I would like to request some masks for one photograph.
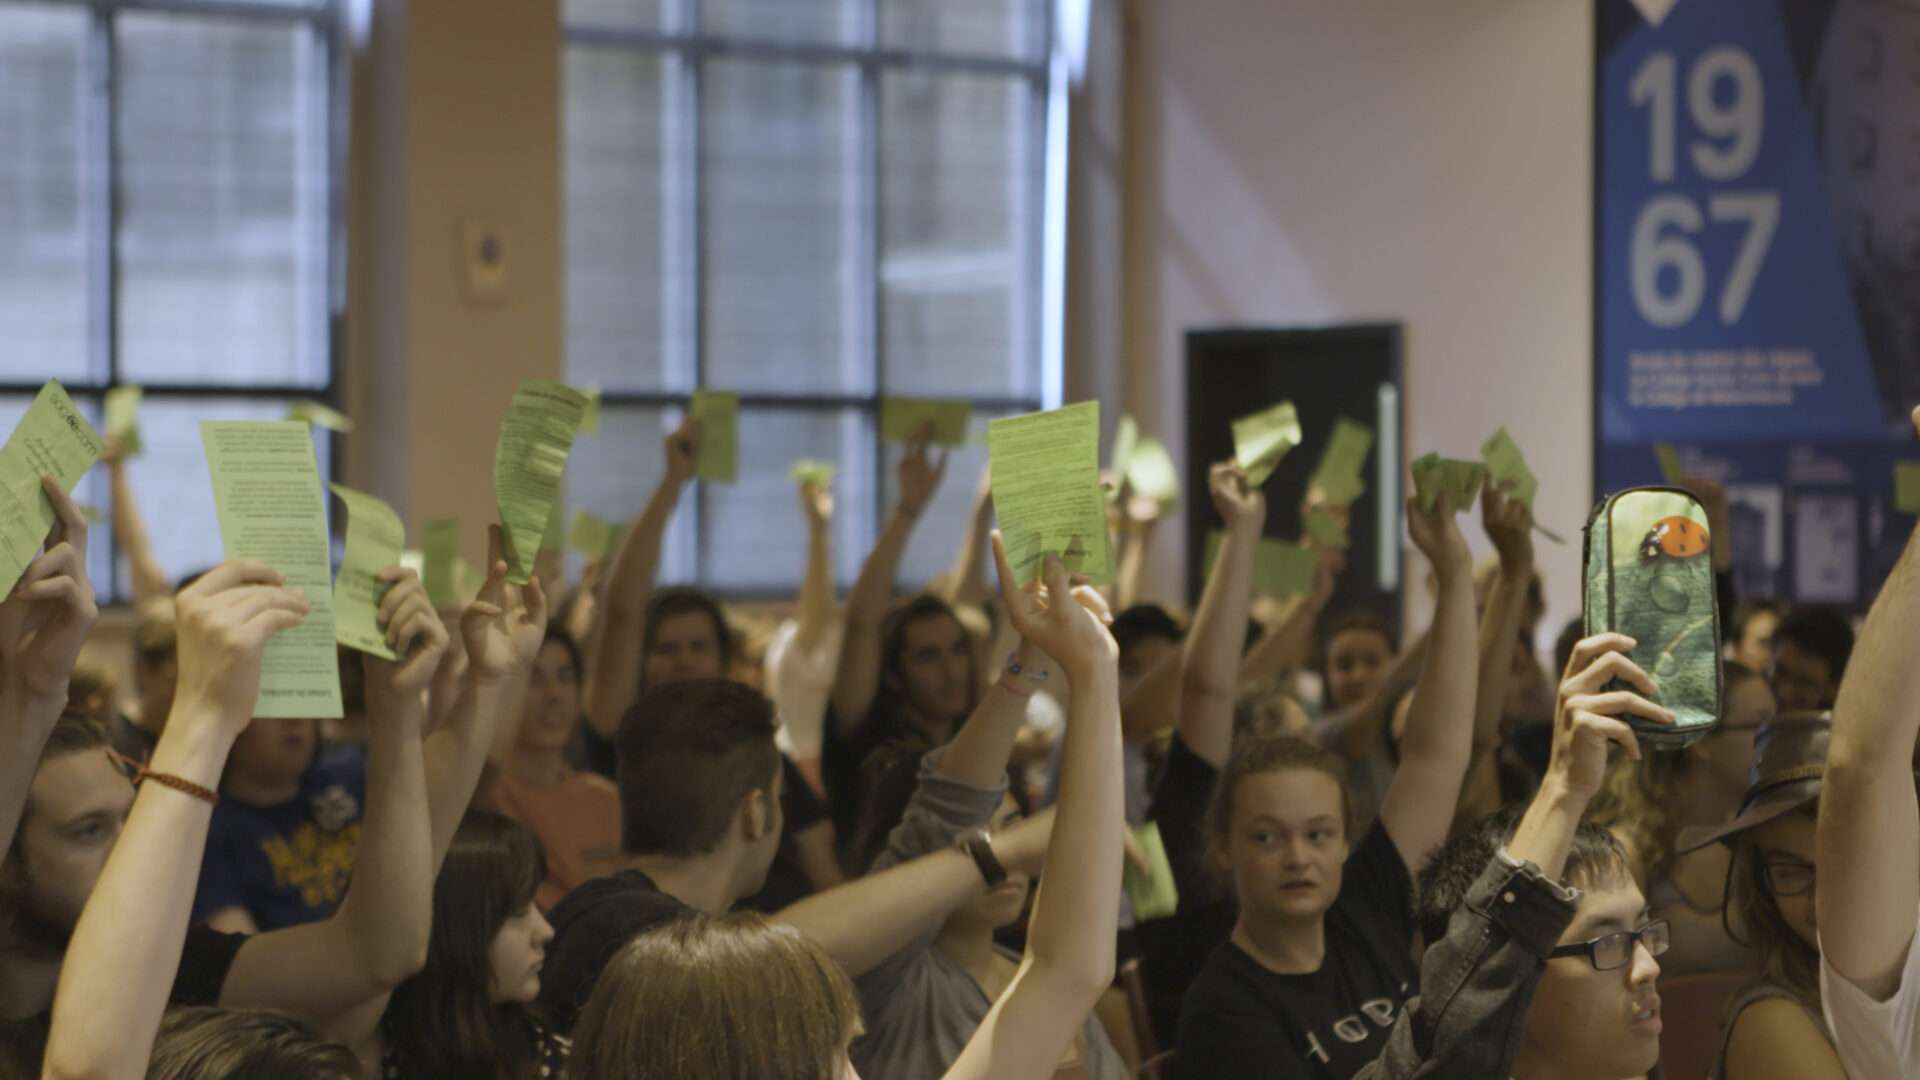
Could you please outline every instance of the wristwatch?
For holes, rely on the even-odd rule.
[[[1006,881],[1008,874],[993,850],[989,832],[984,829],[976,829],[961,835],[955,846],[971,857],[989,889],[996,887]]]

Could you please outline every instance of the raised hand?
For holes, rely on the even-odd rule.
[[[832,486],[809,479],[799,483],[800,501],[810,527],[817,530],[825,529],[830,523],[835,511],[835,499]]]
[[[202,716],[220,725],[225,733],[236,738],[251,720],[259,692],[264,647],[275,634],[301,624],[310,609],[303,591],[285,587],[285,575],[258,561],[227,561],[209,572],[177,595],[178,681],[173,717]]]
[[[0,607],[0,663],[9,677],[34,696],[65,698],[75,660],[99,614],[94,592],[86,573],[87,529],[85,518],[58,483],[43,476],[42,487],[57,514],[43,552],[34,559]]]
[[[524,587],[508,584],[499,525],[489,529],[489,567],[487,579],[474,601],[461,616],[461,632],[472,673],[483,679],[497,680],[532,662],[544,637],[548,618],[547,600],[538,577],[532,578]]]
[[[1635,640],[1617,633],[1606,633],[1584,639],[1575,646],[1558,691],[1552,748],[1546,776],[1561,782],[1569,793],[1588,801],[1599,792],[1606,770],[1609,744],[1618,744],[1633,761],[1641,758],[1637,737],[1621,716],[1630,715],[1661,723],[1673,723],[1673,713],[1649,700],[1658,694],[1658,685],[1627,655]],[[1631,689],[1606,689],[1615,679],[1626,683]]]
[[[901,509],[912,516],[918,516],[932,499],[942,481],[947,464],[947,457],[944,453],[936,459],[929,451],[933,425],[929,423],[922,426],[908,443],[897,470]]]
[[[690,414],[683,418],[680,424],[664,441],[665,477],[678,484],[684,484],[694,477],[703,430],[702,422]]]
[[[1013,585],[1016,579],[1007,556],[1002,535],[996,530],[992,537],[1003,602],[1012,623],[1026,641],[1054,659],[1067,671],[1069,679],[1078,682],[1102,667],[1117,665],[1118,648],[1108,628],[1113,618],[1103,597],[1090,587],[1073,588],[1062,561],[1050,554],[1045,559],[1042,580],[1022,589]]]
[[[1216,509],[1225,524],[1230,528],[1244,528],[1257,532],[1264,528],[1266,517],[1266,503],[1262,491],[1249,487],[1243,470],[1236,462],[1228,461],[1214,464],[1209,472],[1209,490]]]
[[[365,659],[369,690],[401,698],[416,697],[430,685],[449,644],[448,632],[428,599],[424,586],[415,572],[397,565],[383,570],[378,579],[389,583],[377,616],[379,625],[383,627],[387,644],[401,657],[398,661],[387,661],[369,655]]]
[[[1494,545],[1504,569],[1516,572],[1531,569],[1534,558],[1531,515],[1524,503],[1497,490],[1494,485],[1488,484],[1483,487],[1482,508],[1483,527]]]
[[[1417,497],[1409,497],[1406,503],[1408,530],[1415,544],[1433,566],[1437,574],[1444,578],[1452,574],[1469,574],[1471,570],[1471,553],[1458,526],[1450,495],[1442,494],[1431,511],[1422,510]]]

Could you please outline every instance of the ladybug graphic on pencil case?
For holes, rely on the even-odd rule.
[[[1706,513],[1694,494],[1679,488],[1645,486],[1610,494],[1596,509],[1586,528],[1584,625],[1587,636],[1611,631],[1625,634],[1637,642],[1630,656],[1661,687],[1656,702],[1674,712],[1677,721],[1671,726],[1632,716],[1625,717],[1644,745],[1659,750],[1679,750],[1711,732],[1719,718],[1721,693],[1719,613],[1710,553],[1712,541]]]

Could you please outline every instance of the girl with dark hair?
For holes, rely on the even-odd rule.
[[[540,840],[533,832],[506,817],[476,809],[462,819],[434,887],[432,928],[425,967],[382,999],[376,999],[335,1026],[383,1080],[456,1076],[473,1080],[539,1080],[559,1075],[567,1055],[569,1042],[545,1024],[530,1006],[539,994],[541,965],[553,932],[533,900],[546,873]]]
[[[619,855],[620,805],[617,787],[603,776],[571,767],[566,751],[581,726],[581,652],[564,630],[550,626],[529,674],[520,722],[508,749],[488,768],[477,803],[514,819],[537,834],[549,855],[536,900],[543,910],[549,909],[570,891],[599,874],[607,860]]]

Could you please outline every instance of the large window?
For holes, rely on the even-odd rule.
[[[740,483],[697,486],[670,528],[661,577],[749,595],[790,589],[804,571],[804,532],[787,465],[801,456],[838,461],[836,556],[839,579],[850,582],[894,496],[893,457],[877,438],[881,395],[971,398],[977,419],[1038,409],[1041,397],[1040,300],[1050,0],[568,0],[565,102],[567,361],[570,380],[603,388],[603,431],[575,445],[572,502],[616,519],[636,514],[658,477],[661,441],[697,387],[742,393]],[[946,480],[903,564],[902,581],[921,583],[949,562],[986,453],[983,442],[953,454]]]
[[[333,395],[332,324],[335,308],[333,83],[334,9],[328,0],[0,0],[0,271],[0,431],[10,430],[46,377],[59,377],[97,424],[103,391],[118,382],[145,386],[142,430],[146,451],[129,469],[163,565],[176,576],[218,560],[220,545],[197,427],[198,419],[279,418],[290,400]],[[95,530],[90,570],[103,597],[124,597],[126,586],[104,525]],[[78,498],[105,513],[110,495],[98,471],[83,482]]]

